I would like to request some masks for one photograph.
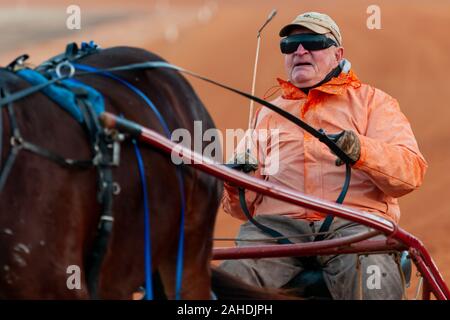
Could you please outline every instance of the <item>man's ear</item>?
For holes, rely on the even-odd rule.
[[[336,47],[335,54],[334,52],[336,60],[339,62],[343,59],[344,55],[344,48],[342,47],[338,47],[337,49]]]

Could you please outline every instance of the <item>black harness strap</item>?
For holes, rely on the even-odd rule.
[[[10,124],[11,132],[11,136],[10,141],[11,149],[3,167],[1,167],[0,176],[0,192],[2,191],[11,170],[18,154],[20,150],[28,151],[37,155],[48,159],[66,168],[77,168],[82,169],[91,167],[93,165],[92,160],[78,160],[66,158],[46,149],[25,140],[22,136],[16,120],[12,102],[9,102],[7,106],[7,112]],[[8,94],[5,89],[2,89],[4,97],[7,98]],[[0,124],[0,129],[2,129],[2,124]]]
[[[95,155],[93,162],[97,169],[97,178],[98,187],[97,200],[101,205],[101,215],[91,253],[87,258],[86,266],[88,288],[92,299],[98,299],[98,286],[102,263],[106,254],[111,234],[113,230],[114,217],[113,213],[113,196],[116,183],[113,180],[112,167],[118,165],[113,157],[115,153],[114,148],[115,143],[99,124],[98,118],[91,104],[87,99],[87,93],[83,90],[76,91],[77,103],[83,115],[86,129],[88,133],[92,148]]]
[[[6,182],[6,180],[10,172],[20,149],[20,146],[14,143],[19,136],[20,139],[20,133],[15,120],[14,113],[12,106],[12,103],[9,103],[7,107],[8,116],[10,121],[10,129],[12,132],[10,143],[11,143],[11,149],[3,167],[1,168],[0,179],[0,191],[2,190]],[[2,90],[6,98],[8,92]]]
[[[0,108],[0,174],[1,176],[2,168],[3,148],[3,110],[4,109]],[[0,88],[0,98],[4,98],[4,92],[3,88]],[[1,187],[0,189],[1,191]]]
[[[2,169],[3,151],[3,110],[4,109],[0,108],[0,173]],[[0,98],[2,98],[4,97],[3,92],[3,88],[0,88]]]

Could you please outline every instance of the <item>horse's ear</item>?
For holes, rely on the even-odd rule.
[[[79,50],[77,43],[73,42],[68,44],[67,44],[65,52],[65,56],[69,59],[76,56]]]

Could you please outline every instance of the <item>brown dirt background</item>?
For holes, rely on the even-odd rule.
[[[450,93],[448,75],[450,68],[450,39],[447,34],[450,29],[450,2],[444,0],[422,1],[415,0],[377,1],[381,9],[382,30],[369,30],[366,26],[367,8],[373,1],[361,0],[317,1],[225,0],[194,0],[150,1],[126,0],[69,1],[61,0],[23,1],[0,0],[0,65],[5,65],[21,53],[30,53],[33,64],[38,64],[45,59],[62,51],[67,42],[94,40],[103,47],[122,45],[143,47],[160,55],[170,62],[250,92],[256,44],[256,31],[272,9],[276,8],[279,13],[263,33],[256,89],[256,94],[261,97],[275,82],[275,77],[284,77],[283,65],[278,46],[278,30],[301,11],[322,11],[334,17],[342,31],[346,57],[352,62],[354,70],[363,81],[372,84],[397,98],[403,111],[410,121],[422,151],[429,163],[429,168],[423,187],[401,199],[402,216],[400,226],[420,238],[431,253],[446,280],[450,282],[450,243],[449,230],[450,224],[449,167],[450,161]],[[190,78],[191,82],[214,119],[218,128],[247,128],[248,101],[212,86]],[[215,237],[233,237],[240,222],[227,216],[220,210],[216,226]],[[68,30],[65,25],[67,16],[66,9],[71,3],[81,7],[81,30]],[[228,245],[221,242],[217,246]]]

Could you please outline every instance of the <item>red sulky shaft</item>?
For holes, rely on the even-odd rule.
[[[130,134],[142,141],[170,154],[175,151],[193,167],[210,174],[220,179],[250,190],[293,204],[317,211],[326,214],[331,214],[341,218],[365,225],[385,234],[390,238],[398,240],[408,247],[416,250],[419,262],[418,267],[437,298],[446,300],[450,299],[450,292],[435,264],[422,242],[390,221],[363,211],[353,209],[328,201],[305,195],[294,190],[252,177],[226,167],[187,148],[175,143],[154,131],[143,127],[133,122],[118,117],[110,113],[105,112],[100,115],[100,120],[106,128],[115,128]]]

